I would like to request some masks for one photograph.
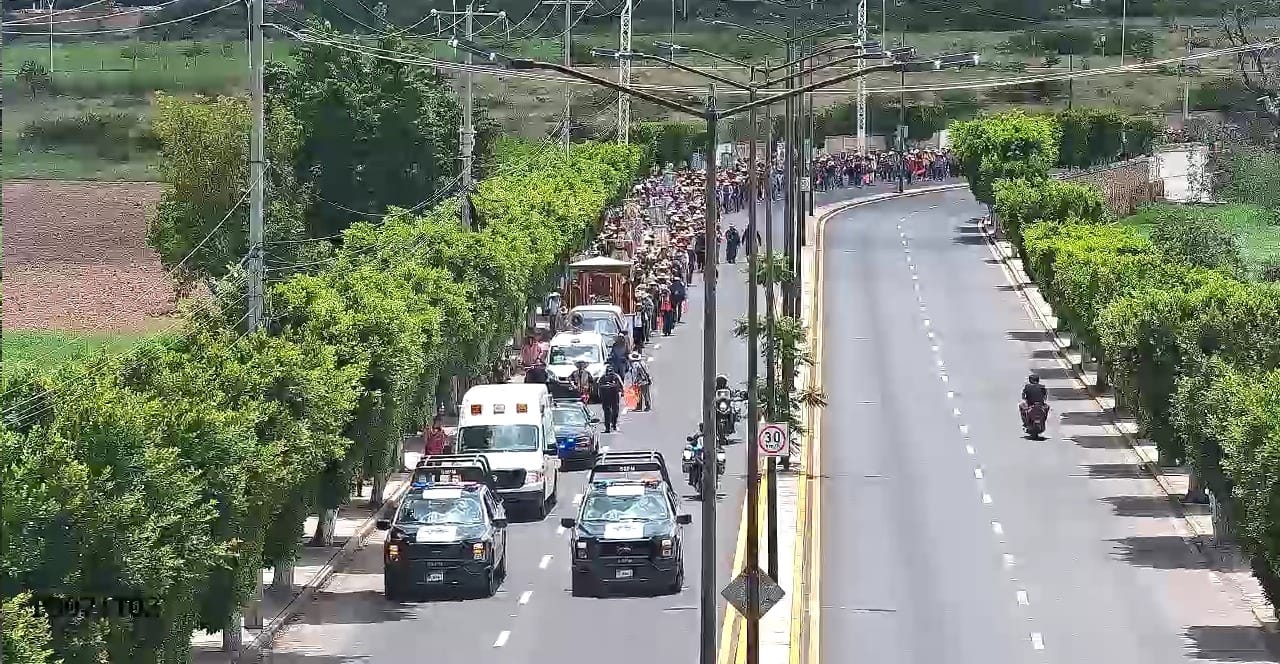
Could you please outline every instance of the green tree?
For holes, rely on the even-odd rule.
[[[978,201],[990,205],[994,202],[994,182],[999,179],[1022,179],[1034,182],[1044,181],[1057,161],[1058,148],[1062,133],[1057,123],[1052,117],[1027,115],[1019,110],[952,124],[952,139],[955,153],[961,162],[971,190]]]
[[[3,661],[12,664],[58,664],[61,660],[55,659],[50,644],[51,639],[48,620],[42,617],[37,617],[28,605],[32,597],[31,593],[22,593],[15,596],[4,598],[0,611],[0,622],[2,626],[0,633],[0,640],[3,644]]]
[[[23,62],[15,77],[27,87],[33,100],[39,92],[46,92],[50,90],[52,81],[48,69],[34,60],[28,60]]]
[[[163,265],[170,270],[181,292],[187,291],[199,279],[223,277],[248,252],[248,145],[251,117],[246,99],[233,97],[183,99],[159,93],[155,100],[154,132],[160,145],[160,175],[166,186],[154,215],[148,222],[147,243],[159,253]],[[298,147],[301,128],[285,107],[273,103],[267,123],[266,241],[271,248],[268,260],[290,263],[299,245],[278,243],[302,238],[303,193],[296,185],[291,167],[293,156]]]
[[[316,196],[307,216],[308,230],[314,238],[334,235],[355,221],[381,218],[391,207],[419,210],[448,188],[460,172],[459,135],[462,111],[447,78],[426,67],[394,61],[323,43],[308,43],[298,48],[296,70],[276,73],[272,84],[273,96],[279,96],[304,128],[295,166],[299,181],[312,187]],[[487,154],[493,133],[482,112],[477,111],[477,158]],[[380,37],[376,47],[391,52],[415,53],[423,47],[392,36]],[[314,25],[311,30],[338,39],[343,38],[326,24]]]

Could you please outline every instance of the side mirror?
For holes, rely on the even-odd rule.
[[[692,515],[688,514],[681,514],[676,516],[676,523],[682,525],[688,525],[692,523]]]
[[[494,518],[493,521],[494,528],[503,529],[507,527],[509,522],[506,518]]]
[[[576,519],[569,517],[563,517],[560,522],[561,526],[566,529],[571,529],[576,527]]]
[[[391,526],[391,521],[388,519],[376,519],[375,525],[377,530],[390,530]]]
[[[594,424],[598,424],[602,421],[598,418],[593,417],[590,421],[590,423]]]

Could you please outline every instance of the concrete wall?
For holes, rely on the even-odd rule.
[[[1211,194],[1206,178],[1206,172],[1209,159],[1209,146],[1199,143],[1165,146],[1154,155],[1154,174],[1164,182],[1165,200],[1182,203],[1193,202],[1211,202]]]

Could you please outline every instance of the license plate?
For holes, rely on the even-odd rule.
[[[629,569],[617,569],[615,579],[629,579],[633,577],[633,570]]]
[[[444,580],[444,572],[432,572],[427,575],[427,583],[442,583]]]

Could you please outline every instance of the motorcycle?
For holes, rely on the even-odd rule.
[[[1050,409],[1047,403],[1042,402],[1038,402],[1028,406],[1025,402],[1020,404],[1020,410],[1022,415],[1024,431],[1030,436],[1034,438],[1039,438],[1045,431],[1048,414]]]
[[[739,410],[733,401],[741,396],[728,389],[721,389],[716,391],[715,398],[716,430],[718,443],[722,445],[726,443],[728,436],[736,432],[736,421],[742,417]]]
[[[682,453],[682,470],[686,475],[689,486],[694,489],[699,497],[702,495],[703,471],[703,456],[705,448],[700,449],[694,444],[695,438],[691,436],[687,438],[688,442]],[[717,479],[725,473],[727,456],[723,449],[717,444],[716,457]]]

